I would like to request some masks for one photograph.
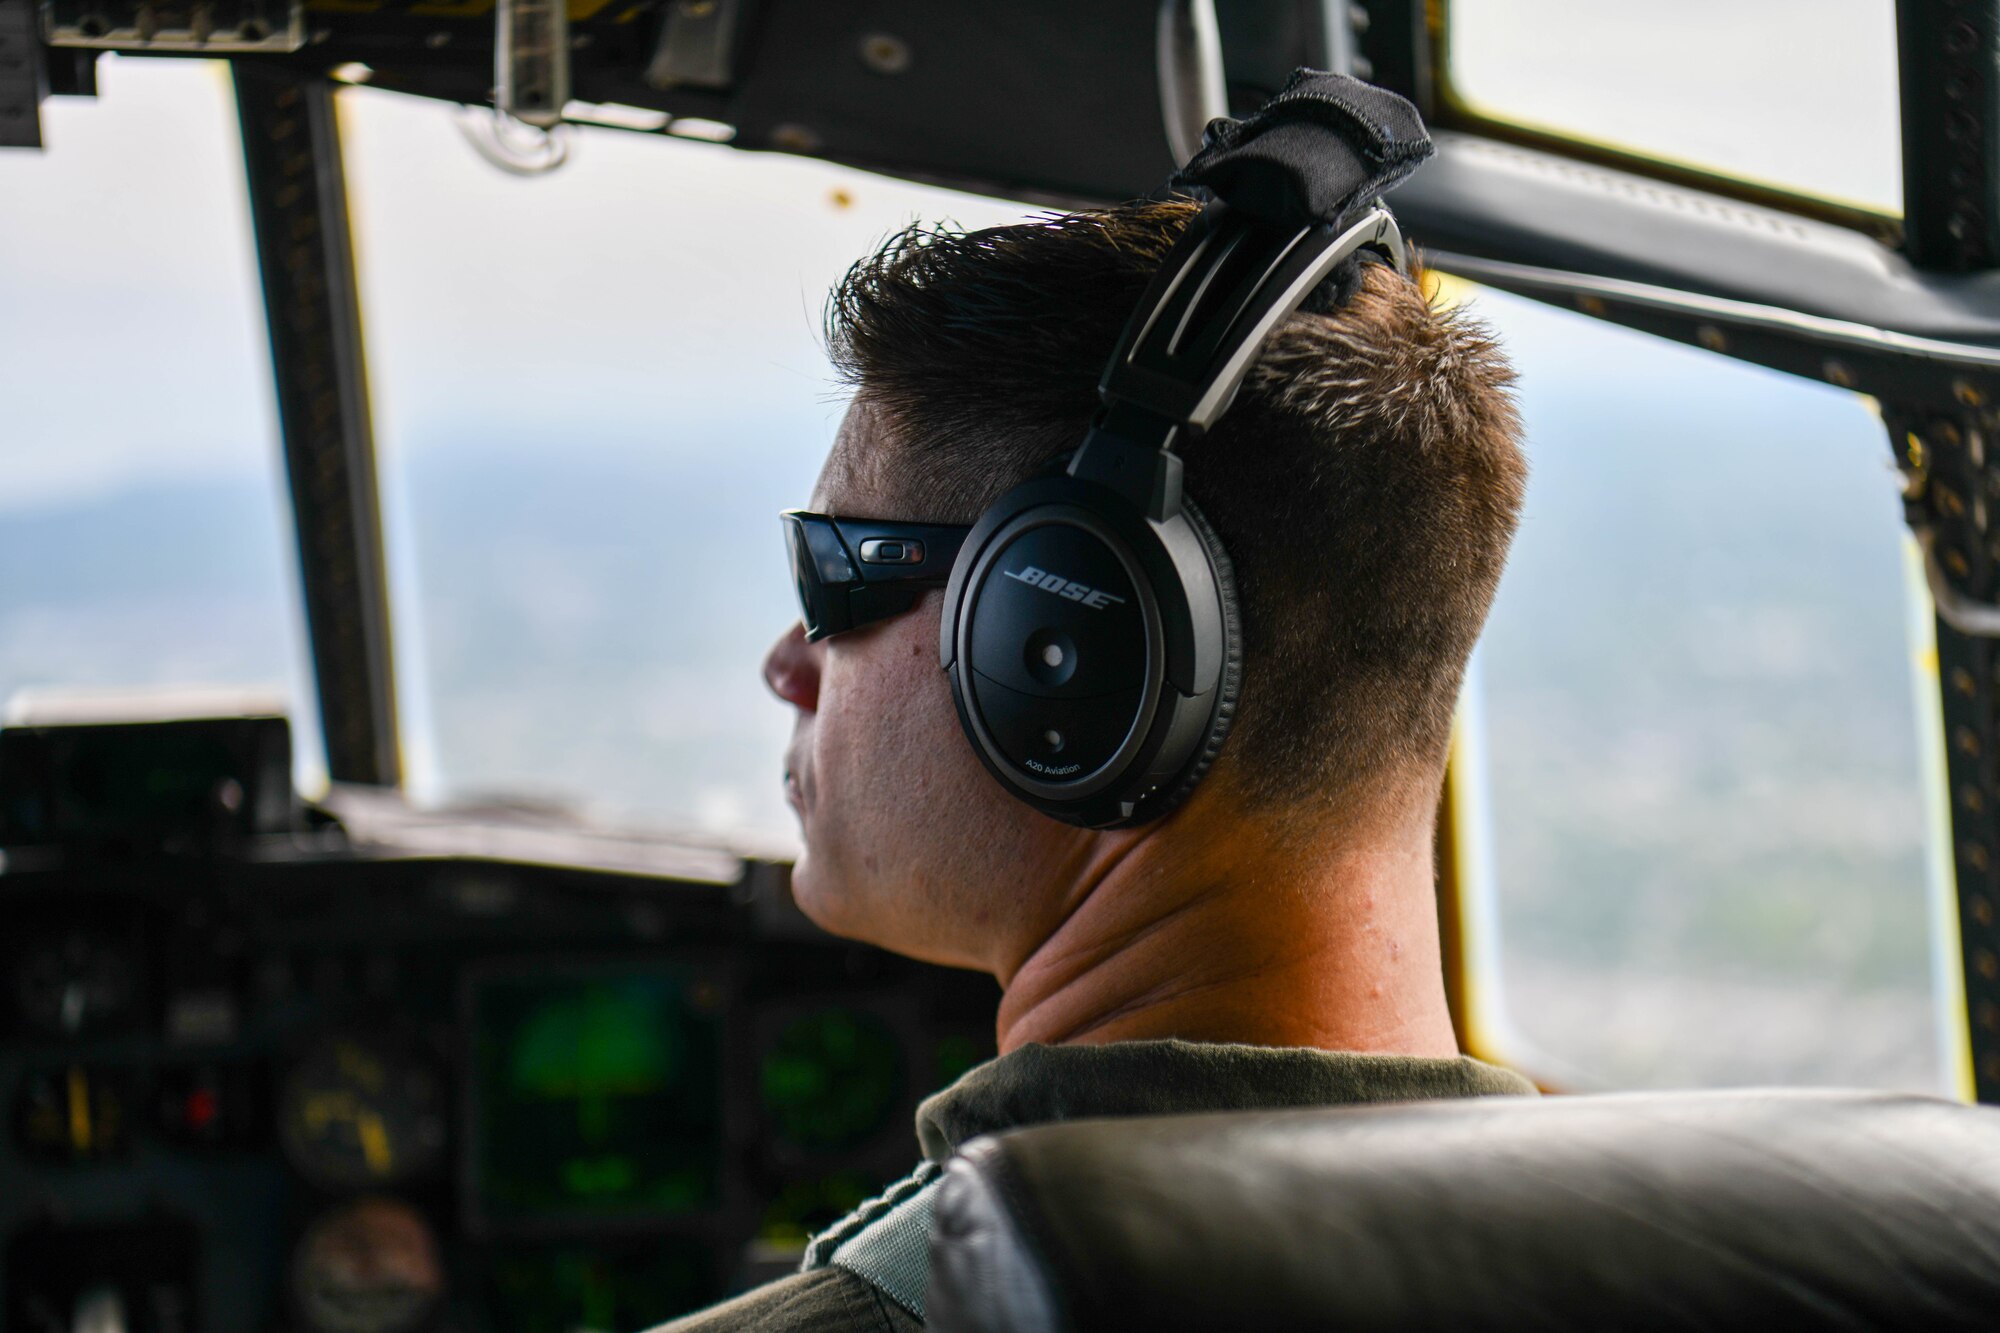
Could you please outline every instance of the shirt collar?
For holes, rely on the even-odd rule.
[[[1434,1058],[1166,1040],[1086,1045],[1027,1045],[979,1066],[920,1104],[915,1123],[925,1158],[941,1162],[970,1138],[1031,1124],[1077,1118],[1272,1109],[1484,1095],[1533,1095],[1536,1088],[1522,1076],[1468,1057]]]

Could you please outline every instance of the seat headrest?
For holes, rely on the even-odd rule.
[[[931,1230],[930,1327],[941,1333],[1039,1333],[1043,1330],[1424,1329],[1992,1328],[2000,1325],[2000,1111],[1920,1097],[1837,1091],[1756,1091],[1514,1099],[1070,1122],[976,1140],[949,1164]]]

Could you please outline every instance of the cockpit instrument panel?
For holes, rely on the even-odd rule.
[[[0,872],[0,1111],[0,1333],[109,1329],[278,1333],[461,1333],[642,1328],[793,1268],[806,1238],[913,1165],[912,1115],[921,1098],[991,1051],[995,991],[987,978],[913,963],[820,934],[792,907],[782,867],[712,856],[713,875],[657,874],[392,849],[321,823],[173,851],[151,842],[77,859],[60,848],[27,848]]]

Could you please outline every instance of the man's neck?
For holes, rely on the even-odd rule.
[[[1440,971],[1429,820],[1402,820],[1393,832],[1329,838],[1305,856],[1281,848],[1214,804],[1196,801],[1159,828],[1105,837],[1079,872],[1058,921],[1011,971],[1003,971],[997,1035],[1002,1053],[1028,1043],[1091,1043],[1162,1037],[1430,1056],[1457,1054]]]

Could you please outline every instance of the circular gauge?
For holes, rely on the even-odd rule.
[[[345,1035],[323,1042],[292,1067],[285,1079],[281,1103],[281,1140],[292,1165],[309,1180],[331,1190],[383,1186],[424,1174],[440,1160],[446,1137],[444,1087],[433,1066],[402,1045]]]
[[[896,1034],[884,1019],[869,1012],[831,1006],[802,1016],[786,1025],[762,1057],[761,1088],[764,1105],[781,1139],[813,1152],[854,1149],[883,1129],[902,1097],[902,1054]]]
[[[421,1215],[407,1204],[387,1198],[362,1198],[322,1216],[305,1233],[294,1256],[291,1271],[293,1301],[301,1318],[315,1333],[403,1333],[418,1326],[430,1315],[444,1292],[444,1275],[434,1234]]]
[[[14,976],[16,1001],[28,1026],[43,1036],[71,1037],[116,1025],[130,1013],[138,991],[137,965],[128,947],[89,932],[73,931],[48,937],[30,946],[19,959]]]

